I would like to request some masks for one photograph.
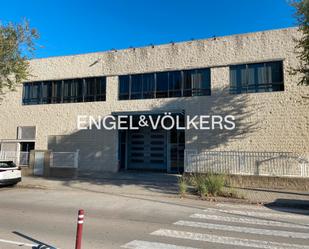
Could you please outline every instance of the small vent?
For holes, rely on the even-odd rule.
[[[18,139],[29,140],[34,140],[36,135],[36,127],[34,126],[22,126],[18,127],[18,132],[17,137]]]

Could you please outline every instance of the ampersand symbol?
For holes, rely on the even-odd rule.
[[[146,120],[146,116],[145,115],[141,115],[139,118],[139,122],[138,123],[140,127],[148,127],[148,121]]]

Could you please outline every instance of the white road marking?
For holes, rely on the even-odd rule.
[[[9,240],[0,239],[0,242],[4,243],[13,244],[20,246],[21,246],[32,247],[30,248],[38,246],[37,244],[30,244],[22,242],[13,241]]]
[[[260,206],[248,204],[249,205],[241,204],[230,204],[224,203],[220,203],[215,205],[217,206],[215,207],[226,208],[224,207],[231,208],[237,208],[242,209],[259,210],[267,210],[264,206]]]
[[[264,206],[258,206],[250,204],[247,205],[243,204],[234,204],[220,203],[215,205],[217,206],[215,207],[226,208],[238,209],[247,210],[255,210],[265,212],[274,212],[278,211],[293,212],[296,214],[300,214],[309,215],[309,212],[306,210],[299,209],[295,208],[281,207],[276,207],[276,209],[272,209]]]
[[[275,236],[291,238],[304,239],[309,239],[309,233],[304,233],[287,231],[273,230],[255,228],[247,227],[243,227],[227,225],[217,224],[208,223],[200,222],[194,222],[181,220],[174,223],[176,225],[193,227],[209,229],[218,230],[237,232],[244,233],[263,235],[271,236]]]
[[[295,224],[291,223],[282,222],[278,221],[266,220],[254,218],[231,217],[227,216],[210,215],[206,214],[198,214],[198,213],[190,216],[190,218],[201,219],[213,220],[220,221],[228,222],[243,223],[256,225],[269,226],[274,226],[286,228],[294,228],[305,229],[309,229],[309,224],[308,226]]]
[[[208,234],[195,233],[183,231],[170,230],[166,229],[160,229],[150,234],[152,235],[168,237],[173,238],[186,239],[198,241],[202,241],[206,242],[223,244],[237,246],[244,246],[252,248],[275,249],[309,249],[309,246],[296,244],[279,243],[275,242],[256,240],[243,239],[239,238],[231,237],[220,236]]]
[[[271,213],[258,212],[250,211],[231,210],[218,209],[212,208],[208,208],[203,211],[208,212],[219,212],[223,213],[240,215],[251,216],[266,218],[273,218],[292,219],[299,219],[304,220],[304,219],[308,220],[309,218],[309,217],[304,215],[290,214]]]
[[[161,243],[144,241],[137,240],[133,240],[135,241],[132,241],[123,246],[121,246],[122,248],[139,249],[199,249],[197,248],[187,247],[174,245],[172,244]]]

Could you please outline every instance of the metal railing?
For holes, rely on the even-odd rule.
[[[26,152],[8,151],[0,151],[0,160],[8,160],[13,161],[16,165],[21,166],[28,166],[29,164],[30,152]]]
[[[78,150],[74,152],[51,152],[50,155],[50,167],[53,168],[78,168],[79,150]]]
[[[185,172],[196,173],[206,173],[210,172],[215,173],[245,175],[251,175],[291,177],[309,177],[309,164],[308,160],[290,152],[256,152],[234,151],[206,151],[198,152],[195,150],[185,150]]]

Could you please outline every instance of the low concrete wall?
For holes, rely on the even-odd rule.
[[[22,166],[21,171],[22,176],[33,176],[33,168],[27,167],[23,167]]]
[[[43,173],[42,177],[55,177],[72,178],[76,178],[78,174],[77,169],[73,168],[56,168],[50,167],[50,155],[51,151],[49,150],[42,150],[45,152]],[[30,152],[29,166],[27,167],[22,167],[22,176],[34,176],[35,153],[35,151],[34,150]]]
[[[43,177],[57,177],[62,178],[60,177],[67,178],[75,178],[78,176],[77,169],[71,168],[56,168],[44,167],[44,172],[42,176]],[[32,167],[23,167],[21,168],[22,172],[22,176],[34,176]]]
[[[76,178],[78,174],[77,173],[77,169],[73,168],[49,168],[49,174],[44,176],[49,177],[55,177],[72,178]]]
[[[227,183],[228,185],[233,187],[250,188],[258,188],[277,189],[292,190],[305,191],[309,191],[309,178],[293,178],[281,177],[259,176],[246,176],[234,175],[230,175],[228,176],[227,177]]]

